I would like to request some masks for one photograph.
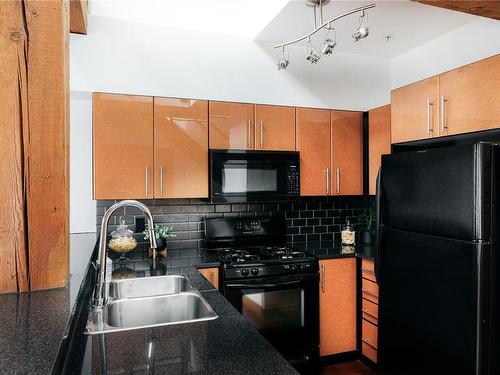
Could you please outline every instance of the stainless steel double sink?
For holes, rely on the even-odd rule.
[[[94,308],[90,311],[86,334],[94,334],[176,324],[189,323],[216,319],[218,316],[212,308],[186,276],[180,275],[166,275],[153,277],[132,279],[114,280],[109,283],[109,300],[102,308]]]

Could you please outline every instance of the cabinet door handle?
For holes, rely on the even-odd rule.
[[[148,195],[148,166],[146,166],[145,169],[145,194],[147,198]]]
[[[362,337],[362,341],[368,345],[369,346],[376,350],[378,350],[376,346],[370,342],[370,340],[363,338]]]
[[[366,309],[362,309],[362,312],[374,318],[378,319],[378,316],[375,314]]]
[[[323,263],[321,266],[321,289],[324,294],[326,290],[325,275],[325,266]]]
[[[164,197],[163,196],[163,180],[164,170],[164,166],[162,166],[164,165],[160,166],[160,196]]]
[[[432,131],[433,133],[433,129],[431,126],[431,107],[433,107],[433,102],[429,99],[427,99],[427,116],[426,118],[427,134],[430,135]]]
[[[340,168],[336,168],[336,193],[339,194],[340,194]]]
[[[440,120],[441,132],[444,133],[445,129],[449,128],[448,127],[445,122],[445,104],[447,101],[447,100],[444,95],[441,95],[440,112]]]
[[[373,270],[366,268],[361,267],[361,271],[367,272],[373,274],[374,274],[374,270]]]
[[[251,120],[248,120],[247,123],[247,133],[248,131],[247,138],[247,145],[250,149],[251,145]]]
[[[326,194],[329,194],[329,168],[327,168],[325,169],[326,181]]]
[[[210,281],[213,285],[214,279],[214,275],[212,270],[210,273],[210,277],[209,275],[210,279]]]
[[[374,297],[378,298],[378,294],[375,293],[368,289],[361,289],[362,291],[363,292]]]
[[[263,133],[264,127],[263,120],[260,120],[260,148],[264,147],[263,146]]]

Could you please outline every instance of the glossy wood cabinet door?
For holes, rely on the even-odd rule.
[[[496,128],[500,128],[500,54],[445,73],[439,76],[440,97],[439,130],[439,135],[453,135]]]
[[[373,195],[376,194],[376,179],[381,163],[381,157],[382,155],[391,153],[391,105],[387,105],[369,111],[368,141],[369,147],[369,194]]]
[[[439,77],[435,76],[391,91],[391,143],[397,143],[429,138],[438,136],[439,132],[438,128],[439,124],[438,110],[439,90]]]
[[[301,177],[300,186],[300,194],[303,196],[315,196],[328,195],[331,190],[330,167],[330,110],[303,108],[296,108],[297,151],[300,151],[300,173]]]
[[[211,102],[209,104],[209,149],[254,149],[254,104],[223,102]]]
[[[140,199],[153,198],[153,97],[97,93],[93,93],[93,157],[94,199]]]
[[[353,351],[357,349],[356,318],[356,258],[341,259],[320,260],[320,355],[322,356]]]
[[[295,151],[295,108],[291,107],[268,105],[255,105],[255,150],[270,150],[291,151]]]
[[[202,274],[217,290],[219,287],[219,276],[218,278],[219,273],[219,269],[217,268],[201,268],[203,269],[198,269],[198,272]]]
[[[363,165],[363,153],[362,116],[362,112],[338,111],[331,111],[332,176],[332,195],[363,195]]]
[[[155,179],[155,198],[208,198],[208,102],[203,100],[163,98],[154,97],[154,133]]]

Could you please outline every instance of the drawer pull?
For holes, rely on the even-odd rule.
[[[366,268],[363,268],[362,266],[361,271],[367,272],[373,274],[374,274],[374,271],[370,269]]]
[[[378,350],[376,346],[370,342],[370,340],[363,338],[362,337],[362,341],[368,345],[369,346],[376,350]]]
[[[368,294],[374,297],[377,297],[378,299],[378,294],[375,293],[368,289],[363,289],[365,288],[361,289],[362,291],[363,292]]]
[[[376,319],[378,319],[378,316],[375,314],[366,309],[362,309],[362,312]]]

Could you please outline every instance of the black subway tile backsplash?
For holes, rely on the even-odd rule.
[[[176,237],[168,241],[168,250],[181,252],[203,247],[204,231],[204,218],[213,218],[258,217],[282,215],[287,219],[288,234],[287,241],[291,243],[309,241],[331,241],[339,238],[339,233],[344,223],[348,220],[353,224],[357,224],[359,215],[368,212],[373,198],[366,196],[353,196],[351,197],[304,197],[295,202],[267,202],[232,204],[212,204],[202,199],[174,199],[141,201],[149,207],[157,224],[163,224],[173,227]],[[117,227],[119,216],[124,216],[127,224],[134,226],[136,216],[143,216],[140,212],[133,208],[126,208],[111,217],[108,230],[108,234]],[[113,205],[116,201],[97,201],[97,230],[100,231],[100,226],[105,210]],[[185,267],[183,263],[178,267]]]

